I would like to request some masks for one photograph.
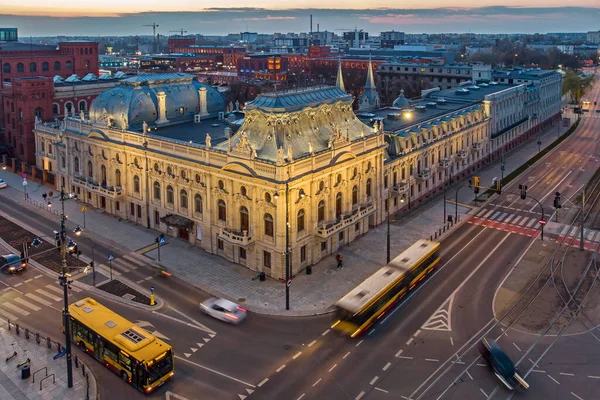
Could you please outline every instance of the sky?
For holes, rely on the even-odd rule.
[[[59,3],[39,0],[2,0],[0,27],[18,27],[20,36],[86,35],[91,36],[132,35],[150,35],[153,29],[141,25],[156,23],[160,25],[156,33],[171,35],[175,29],[207,35],[221,35],[249,30],[264,33],[309,32],[309,14],[313,15],[314,30],[326,30],[338,32],[357,27],[373,34],[386,30],[397,30],[409,33],[433,33],[456,32],[491,33],[582,32],[600,29],[600,5],[597,0],[568,0],[569,6],[564,6],[565,0],[503,0],[503,6],[494,5],[499,0],[479,0],[476,8],[469,7],[474,2],[463,0],[420,0],[411,4],[418,4],[420,8],[398,8],[399,0],[380,0],[367,3],[363,0],[330,1],[325,9],[319,0],[304,0],[302,9],[290,8],[297,4],[284,0],[254,0],[250,9],[247,0],[222,0],[217,7],[202,8],[185,0],[104,0],[100,1]]]

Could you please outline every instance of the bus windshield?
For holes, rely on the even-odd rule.
[[[148,362],[147,368],[149,375],[148,383],[150,385],[166,375],[173,370],[173,359],[171,350],[168,350],[165,354],[158,356],[154,361]]]

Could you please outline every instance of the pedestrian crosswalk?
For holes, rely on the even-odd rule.
[[[45,285],[41,288],[33,289],[29,293],[24,293],[10,287],[3,290],[3,298],[0,302],[0,316],[13,322],[18,320],[19,318],[26,317],[33,313],[43,311],[44,307],[54,308],[59,307],[62,300],[63,289],[57,283]],[[77,293],[83,291],[75,287],[71,287],[71,291]],[[14,293],[18,294],[15,296],[10,296]]]
[[[120,276],[136,269],[140,267],[145,265],[145,263],[130,255],[124,255],[123,257],[114,258],[110,262],[106,262],[98,265],[95,267],[99,270],[105,275],[109,275],[111,268],[113,276]]]

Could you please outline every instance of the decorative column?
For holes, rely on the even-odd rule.
[[[157,93],[158,105],[158,118],[155,122],[159,125],[168,123],[169,121],[166,116],[166,93],[163,91],[161,91]]]
[[[208,115],[207,106],[207,89],[204,87],[202,87],[198,89],[199,98],[200,114],[201,116],[205,116]]]

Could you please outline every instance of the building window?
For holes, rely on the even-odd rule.
[[[306,262],[306,254],[307,246],[305,245],[301,247],[300,252],[300,261],[302,262]]]
[[[323,242],[321,242],[321,251],[323,252],[327,251],[327,242],[325,241]]]
[[[24,72],[24,64],[22,63],[18,63],[17,66],[17,70],[18,74],[20,71],[21,73]]]
[[[154,200],[158,200],[159,201],[161,197],[161,187],[159,182],[157,180],[153,185],[153,196]]]
[[[204,212],[203,211],[202,198],[200,194],[196,194],[194,198],[195,206],[195,212],[200,214]]]
[[[274,235],[273,222],[273,217],[269,214],[265,214],[264,219],[264,234],[267,236],[273,237]]]
[[[29,68],[30,70],[30,72],[37,72],[37,64],[34,62],[30,62]]]
[[[76,157],[74,159],[74,172],[75,174],[79,174],[80,170],[79,159],[80,158]]]
[[[198,173],[197,175],[196,173],[195,178],[196,183],[199,183],[197,184],[201,183],[201,177]]]
[[[180,192],[180,207],[183,208],[187,209],[188,207],[188,195],[186,191],[182,189]]]
[[[220,190],[224,190],[224,184],[222,180],[219,180],[218,183],[218,187]]]
[[[43,62],[42,65],[42,71],[49,71],[49,63],[47,62]]]
[[[93,178],[93,166],[92,161],[88,161],[88,176],[89,178]]]
[[[388,188],[388,175],[385,175],[384,178],[384,188]]]
[[[135,217],[135,204],[131,202],[130,205],[130,212],[131,216]]]
[[[226,205],[224,201],[223,200],[219,200],[217,204],[218,206],[218,219],[222,221],[226,221]]]
[[[340,193],[339,192],[336,196],[336,218],[339,220],[341,218],[342,210],[342,194]]]
[[[133,185],[134,193],[139,194],[140,192],[140,181],[139,176],[135,175],[133,178]]]
[[[352,204],[353,206],[358,204],[358,187],[359,186],[355,185],[352,190]]]
[[[172,186],[168,185],[166,189],[166,199],[167,203],[172,205],[174,202],[174,192]]]
[[[366,183],[366,195],[367,197],[371,197],[372,195],[372,182],[370,178],[369,178]]]
[[[217,245],[219,250],[223,250],[224,248],[224,244],[223,240],[219,239],[217,241]]]
[[[323,222],[325,219],[325,203],[323,200],[318,203],[318,222]]]
[[[65,156],[62,156],[61,154],[61,168],[64,168],[62,169],[66,168],[66,161]]]
[[[338,235],[338,239],[340,243],[343,243],[344,239],[344,231],[340,231]]]
[[[355,225],[355,232],[359,232],[360,230],[360,222],[357,222]]]
[[[270,269],[271,267],[271,253],[267,251],[263,251],[263,266]]]
[[[59,105],[55,103],[52,106],[53,115],[55,116],[60,114],[59,107]]]
[[[120,203],[118,200],[115,204],[116,208],[116,211],[120,211]]]
[[[303,209],[302,209],[298,212],[297,217],[297,232],[299,233],[305,229],[305,213]]]
[[[115,183],[118,187],[122,186],[121,178],[121,174],[120,170],[117,169],[115,172]]]
[[[67,61],[66,60],[65,65],[66,70],[71,70],[72,68],[72,63],[71,61]]]
[[[239,249],[239,258],[245,260],[246,258],[246,249],[245,249],[241,247]]]
[[[155,226],[160,225],[160,215],[159,211],[154,210],[156,211],[154,211]]]
[[[84,68],[86,68],[86,69],[90,67],[90,62],[87,58],[85,61],[84,59]]]
[[[3,73],[7,74],[11,73],[11,65],[8,63],[4,63],[3,66]]]
[[[102,186],[106,186],[107,184],[107,175],[106,168],[103,164],[101,167],[101,184]]]
[[[137,217],[140,218],[142,217],[142,209],[141,205],[137,205]]]
[[[245,207],[241,207],[240,210],[240,229],[242,232],[245,231],[249,231],[249,218],[248,209]]]
[[[245,186],[241,186],[240,190],[240,194],[245,197],[247,197],[247,188],[246,190]]]
[[[71,114],[73,110],[73,103],[69,102],[68,101],[65,105],[65,114],[67,113]]]
[[[61,69],[61,65],[60,61],[55,61],[54,64],[54,70],[56,71],[60,71]]]
[[[79,111],[87,111],[87,105],[86,101],[82,100],[80,100],[78,105]]]

